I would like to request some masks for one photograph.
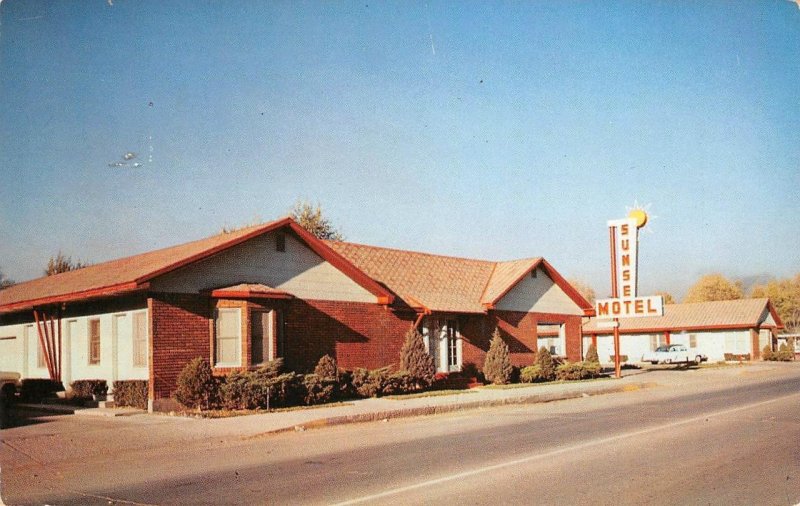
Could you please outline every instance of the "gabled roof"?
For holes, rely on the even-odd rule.
[[[783,328],[783,324],[768,298],[719,301],[664,305],[664,317],[619,318],[620,333],[652,333],[668,331],[713,330],[764,328]],[[583,326],[583,334],[606,334],[614,332],[609,328],[599,328],[595,317]]]
[[[532,258],[503,262],[462,258],[342,242],[329,241],[328,245],[349,260],[368,275],[385,286],[411,307],[419,311],[459,312],[464,313],[482,313],[491,308],[523,278],[535,268],[542,268],[559,287],[582,309],[591,311],[591,306],[551,265],[541,258]]]
[[[171,247],[93,265],[73,271],[40,278],[18,284],[0,291],[0,312],[9,312],[49,304],[107,296],[147,289],[149,281],[156,277],[209,257],[248,240],[286,226],[316,253],[347,275],[364,288],[376,296],[379,303],[386,304],[391,303],[392,297],[389,292],[315,237],[304,230],[289,217],[275,221]]]
[[[531,271],[540,267],[583,311],[591,311],[591,305],[542,257],[503,262],[461,258],[348,243],[319,240],[288,217],[279,220],[167,248],[94,265],[77,270],[21,283],[0,292],[0,313],[30,309],[37,306],[109,296],[146,290],[153,279],[207,258],[263,234],[282,228],[291,232],[317,254],[375,296],[377,303],[389,305],[398,295],[404,304],[420,312],[482,313],[491,308]],[[239,284],[214,290],[209,293],[222,296],[288,298],[293,295],[273,288],[243,281]]]

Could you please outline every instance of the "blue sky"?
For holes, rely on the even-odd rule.
[[[666,289],[680,296],[702,273],[719,272],[734,278],[766,274],[783,277],[800,271],[800,8],[789,1],[695,2],[272,2],[38,1],[4,0],[0,12],[0,270],[19,281],[39,276],[49,257],[58,251],[93,263],[204,237],[230,225],[282,217],[299,197],[318,202],[352,242],[498,260],[543,255],[565,276],[585,280],[603,296],[609,291],[607,219],[621,218],[636,201],[656,216],[641,237],[640,293]],[[109,167],[129,151],[138,154],[126,167]]]

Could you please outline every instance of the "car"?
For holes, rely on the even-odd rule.
[[[4,398],[9,399],[13,399],[21,383],[21,374],[14,372],[10,372],[0,371],[0,390]]]
[[[654,365],[661,363],[669,364],[676,363],[688,363],[693,362],[699,364],[708,360],[707,356],[697,351],[682,344],[671,344],[657,347],[655,351],[646,353],[642,356],[642,362],[649,362]]]

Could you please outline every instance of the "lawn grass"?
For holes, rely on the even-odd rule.
[[[327,407],[344,406],[353,405],[352,401],[339,401],[313,405],[307,405],[284,407],[267,410],[260,408],[249,410],[237,410],[221,409],[201,411],[189,411],[175,412],[174,415],[209,419],[226,418],[259,414],[275,413],[314,409]]]

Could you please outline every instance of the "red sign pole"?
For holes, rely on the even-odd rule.
[[[609,229],[610,244],[611,264],[611,288],[612,292],[611,297],[615,299],[619,296],[618,292],[616,260],[616,228],[612,226]],[[619,319],[614,317],[613,322],[614,365],[615,367],[615,378],[621,378],[620,347]]]

